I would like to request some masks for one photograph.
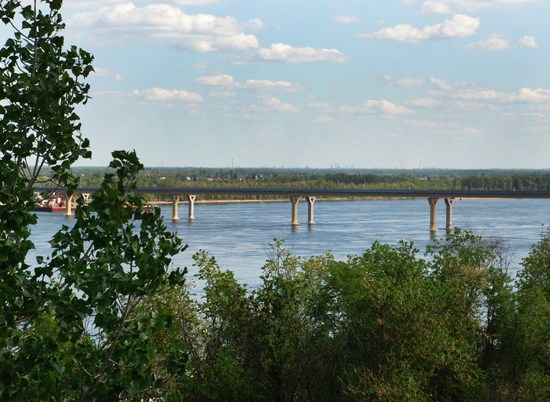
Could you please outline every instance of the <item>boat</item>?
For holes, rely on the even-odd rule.
[[[66,207],[61,205],[36,205],[30,209],[32,210],[30,211],[39,212],[51,212],[55,213],[55,212],[59,213],[60,212],[66,212]],[[73,212],[76,210],[76,206],[72,206],[71,208],[71,212]]]
[[[38,195],[35,199],[35,205],[31,209],[32,211],[39,212],[66,212],[67,210],[65,197],[60,193],[56,193],[45,199],[43,199]],[[71,205],[71,212],[74,212],[76,209],[76,204]]]

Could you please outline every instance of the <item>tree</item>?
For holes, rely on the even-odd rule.
[[[523,269],[518,275],[518,282],[517,323],[514,341],[511,348],[511,355],[517,358],[508,365],[509,382],[512,394],[518,399],[537,401],[544,401],[550,399],[550,231],[547,231],[537,243],[533,245],[529,254],[523,261]]]
[[[52,238],[53,255],[38,258],[35,264],[27,260],[28,251],[34,247],[29,237],[38,218],[28,210],[33,204],[33,189],[44,166],[49,166],[52,173],[48,180],[56,185],[65,186],[71,196],[79,182],[70,172],[71,165],[81,157],[90,158],[89,141],[80,134],[80,122],[74,108],[87,102],[89,86],[82,81],[93,71],[91,54],[73,46],[66,50],[61,33],[64,27],[60,11],[62,0],[34,1],[30,4],[15,0],[0,2],[0,19],[13,33],[0,50],[0,396],[7,400],[86,400],[156,396],[162,379],[153,378],[149,370],[156,357],[153,334],[171,325],[171,311],[147,311],[138,307],[159,289],[182,284],[184,271],[170,266],[172,256],[184,249],[180,239],[166,229],[158,210],[148,210],[143,199],[134,194],[138,171],[143,168],[134,152],[117,151],[110,166],[114,173],[107,174],[89,206],[79,201],[74,227],[65,226]],[[179,363],[185,363],[186,354],[178,355]]]

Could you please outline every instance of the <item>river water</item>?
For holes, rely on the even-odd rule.
[[[429,205],[426,199],[406,200],[316,201],[315,206],[315,225],[307,225],[307,202],[300,202],[299,209],[300,226],[291,227],[291,202],[230,203],[224,204],[195,204],[195,222],[187,221],[187,205],[180,204],[180,220],[176,222],[171,221],[171,205],[164,205],[160,207],[168,228],[177,233],[190,248],[174,259],[175,265],[188,267],[191,276],[196,272],[191,255],[202,249],[215,256],[221,268],[233,270],[237,279],[251,286],[257,286],[262,267],[268,255],[266,250],[274,238],[282,239],[295,255],[306,257],[331,252],[337,259],[344,259],[349,255],[361,254],[375,241],[394,244],[400,240],[411,241],[422,251],[434,240],[429,230]],[[520,266],[521,259],[527,255],[532,244],[538,241],[550,220],[550,200],[526,200],[505,199],[501,200],[455,200],[453,211],[453,223],[455,227],[471,230],[478,234],[503,240],[511,257],[510,271],[513,275]],[[75,220],[62,214],[46,213],[37,213],[40,221],[33,231],[32,238],[37,247],[36,254],[43,255],[49,252],[48,240],[62,224],[70,224]],[[445,238],[445,204],[441,201],[438,205],[438,231],[435,238]]]

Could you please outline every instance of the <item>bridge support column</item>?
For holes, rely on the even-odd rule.
[[[291,225],[295,226],[299,224],[298,219],[298,205],[300,198],[300,197],[295,196],[291,198],[292,216],[291,221]]]
[[[429,197],[428,200],[430,207],[430,232],[436,232],[437,230],[436,215],[436,205],[439,199],[435,197]]]
[[[67,216],[71,216],[72,214],[72,205],[74,197],[74,195],[68,196],[68,194],[65,194],[65,204],[66,208],[65,215]]]
[[[315,224],[314,215],[314,205],[316,198],[317,197],[309,196],[307,197],[308,207],[308,224],[311,225]]]
[[[179,196],[175,196],[173,201],[172,204],[172,220],[176,221],[179,220],[179,212],[178,210],[180,197]]]
[[[195,219],[194,212],[194,203],[196,199],[196,195],[188,195],[187,198],[189,203],[188,206],[188,219],[191,221]]]
[[[446,231],[449,232],[451,231],[453,227],[452,220],[452,210],[454,199],[452,198],[445,198],[444,201],[445,201],[446,209]]]

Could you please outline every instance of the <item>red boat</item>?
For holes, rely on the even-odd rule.
[[[66,212],[66,201],[63,195],[59,193],[46,199],[42,200],[37,200],[35,206],[30,210],[40,212]],[[71,212],[74,212],[77,206],[73,204],[71,207]]]
[[[45,205],[37,205],[30,209],[33,211],[40,212],[63,212],[67,211],[65,206],[55,205],[49,205],[51,206]],[[76,208],[75,206],[71,206],[71,211],[74,212]]]

